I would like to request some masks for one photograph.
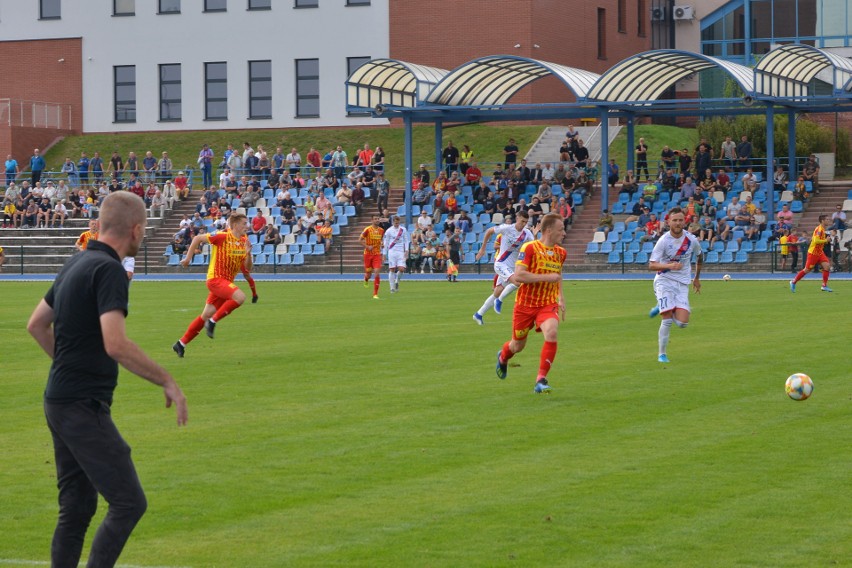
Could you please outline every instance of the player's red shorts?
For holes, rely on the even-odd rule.
[[[822,252],[818,254],[807,254],[807,257],[805,265],[805,270],[809,270],[818,265],[824,263],[831,264],[827,256],[824,252]]]
[[[234,283],[224,278],[215,278],[207,280],[207,287],[210,292],[205,303],[214,305],[217,309],[223,305],[225,301],[229,300],[238,289]]]
[[[559,311],[558,304],[555,303],[539,307],[530,307],[515,305],[513,313],[513,338],[517,340],[521,340],[526,338],[530,330],[534,328],[536,332],[540,332],[542,323],[548,319],[559,319]]]
[[[382,260],[383,258],[381,254],[365,253],[364,256],[364,269],[372,269],[380,271],[382,267]]]

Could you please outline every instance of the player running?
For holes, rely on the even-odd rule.
[[[519,287],[512,279],[515,269],[515,264],[521,247],[526,243],[535,239],[534,232],[526,228],[529,218],[527,211],[520,210],[516,214],[514,224],[505,223],[497,227],[489,227],[483,235],[483,242],[475,257],[477,261],[484,256],[487,244],[492,235],[496,233],[500,242],[499,247],[499,254],[495,255],[494,268],[496,275],[494,290],[488,297],[478,311],[473,314],[473,319],[480,325],[484,325],[483,316],[493,306],[497,314],[501,313],[503,300]]]
[[[206,233],[198,235],[193,239],[185,258],[180,261],[181,266],[188,267],[195,253],[204,241],[211,244],[212,250],[207,275],[207,287],[209,292],[202,314],[190,324],[182,338],[173,345],[173,349],[179,357],[184,357],[185,348],[204,328],[209,338],[214,337],[216,323],[244,303],[246,296],[234,283],[234,278],[242,269],[251,270],[252,266],[251,245],[247,237],[247,217],[241,213],[233,213],[228,220],[230,230],[220,232],[212,236]]]
[[[377,215],[372,216],[372,224],[366,227],[362,232],[359,238],[364,247],[364,267],[365,271],[364,280],[364,288],[368,287],[370,276],[374,273],[373,295],[373,299],[379,299],[378,293],[380,284],[380,272],[382,264],[382,253],[381,253],[384,231],[379,224],[381,218]]]
[[[389,281],[391,294],[399,291],[399,281],[406,268],[406,261],[408,257],[410,244],[410,238],[407,229],[400,225],[400,217],[395,215],[392,219],[392,225],[384,232],[382,248],[383,254],[387,260],[389,268]]]
[[[790,286],[791,292],[795,293],[797,281],[799,281],[817,265],[819,264],[822,270],[822,280],[823,284],[820,290],[826,292],[834,292],[828,286],[828,282],[830,274],[830,262],[824,251],[824,246],[829,240],[826,235],[826,230],[831,222],[828,215],[823,214],[818,217],[819,225],[814,229],[803,269],[797,273],[795,277],[790,281]]]
[[[688,232],[684,231],[685,217],[681,207],[675,207],[670,210],[668,219],[670,230],[661,236],[655,245],[649,260],[649,270],[656,271],[654,282],[654,290],[658,303],[649,313],[650,318],[661,314],[662,319],[658,335],[658,361],[662,363],[670,363],[666,353],[672,324],[685,329],[689,323],[690,310],[688,293],[690,280],[696,293],[701,293],[700,275],[703,259],[700,243],[696,237]],[[691,278],[691,265],[693,258],[696,263],[695,277]]]
[[[557,335],[560,318],[564,321],[565,309],[562,285],[562,272],[567,252],[560,245],[565,235],[563,220],[560,214],[552,213],[544,216],[541,225],[541,238],[524,244],[519,253],[513,278],[519,285],[513,313],[513,338],[504,344],[497,354],[496,375],[503,380],[507,374],[508,361],[525,347],[529,331],[533,329],[544,334],[544,343],[541,351],[539,368],[534,389],[534,393],[550,393],[547,376],[557,353]]]

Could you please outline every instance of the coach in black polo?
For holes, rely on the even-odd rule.
[[[169,373],[150,358],[126,336],[125,326],[128,298],[128,280],[120,259],[124,256],[136,256],[143,239],[146,222],[145,208],[141,198],[129,192],[116,192],[105,199],[101,208],[99,238],[90,242],[87,249],[68,260],[30,318],[27,329],[53,361],[44,395],[44,409],[54,446],[60,511],[51,547],[52,567],[77,567],[88,526],[97,508],[98,492],[108,501],[109,509],[92,542],[88,566],[113,566],[135,526],[145,511],[147,502],[130,456],[130,449],[112,421],[110,411],[119,365],[163,388],[167,407],[176,404],[178,425],[186,424],[187,410],[184,395]]]

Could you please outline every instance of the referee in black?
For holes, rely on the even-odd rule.
[[[128,304],[128,280],[120,258],[136,255],[144,238],[146,215],[143,201],[136,195],[123,191],[110,194],[101,205],[99,240],[91,240],[87,250],[77,254],[66,262],[48,292],[35,309],[28,323],[28,331],[52,360],[44,398],[44,410],[53,441],[59,493],[59,515],[51,546],[52,568],[77,567],[88,526],[96,511],[99,492],[109,504],[109,509],[93,540],[87,567],[114,567],[128,538],[148,505],[130,455],[130,449],[111,420],[110,409],[120,364],[129,371],[163,388],[167,407],[176,406],[178,426],[187,423],[186,398],[170,374],[150,358],[126,336],[125,323]]]

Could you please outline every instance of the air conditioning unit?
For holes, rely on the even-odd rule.
[[[666,11],[665,7],[655,7],[651,9],[651,21],[666,21]]]
[[[694,17],[693,8],[690,6],[673,6],[672,16],[674,20],[692,20]]]

